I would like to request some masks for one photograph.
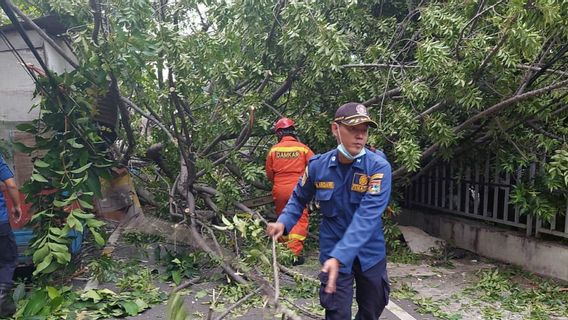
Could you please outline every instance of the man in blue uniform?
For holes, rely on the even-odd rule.
[[[4,198],[2,192],[0,192],[0,317],[9,317],[15,313],[16,307],[11,295],[11,290],[14,272],[17,262],[17,248],[14,236],[9,221],[7,206]],[[5,185],[8,194],[13,204],[13,213],[15,217],[19,217],[21,213],[18,189],[13,174],[5,162],[0,153],[0,182]]]
[[[337,149],[312,157],[303,176],[294,190],[293,194],[277,221],[268,225],[266,234],[277,238],[291,230],[300,216],[305,205],[314,198],[319,202],[322,216],[320,227],[320,261],[323,265],[320,275],[320,303],[325,309],[326,319],[351,319],[351,309],[353,293],[353,281],[356,281],[356,296],[358,311],[355,318],[363,320],[378,319],[387,303],[390,289],[386,269],[386,252],[382,220],[382,215],[388,205],[391,188],[391,166],[385,159],[365,148],[368,137],[368,127],[377,128],[376,124],[368,115],[365,106],[359,103],[350,102],[337,109],[331,129],[338,143]]]

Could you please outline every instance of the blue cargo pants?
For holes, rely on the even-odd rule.
[[[353,281],[355,281],[356,287],[356,299],[358,306],[358,311],[355,317],[356,320],[377,320],[383,311],[389,300],[390,286],[388,279],[386,267],[386,258],[363,273],[360,263],[358,259],[355,260],[350,274],[344,273],[339,273],[336,285],[337,289],[335,293],[331,294],[325,293],[324,289],[327,284],[328,278],[327,273],[320,273],[319,277],[321,282],[320,291],[320,303],[325,309],[325,320],[343,320],[352,319],[352,313],[351,308],[353,300]]]
[[[14,234],[9,223],[5,222],[6,223],[0,223],[0,284],[12,285],[13,279],[14,271],[17,265],[17,247],[15,239]]]

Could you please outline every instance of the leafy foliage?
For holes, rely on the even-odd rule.
[[[34,230],[34,238],[30,247],[33,251],[33,261],[36,266],[35,274],[48,274],[69,263],[71,258],[69,247],[73,239],[70,235],[74,232],[81,234],[88,228],[97,244],[103,245],[104,241],[99,228],[104,224],[94,217],[92,201],[94,195],[100,195],[100,177],[110,177],[109,169],[112,164],[105,155],[106,144],[99,134],[99,128],[92,122],[91,103],[83,94],[55,95],[63,88],[73,93],[77,90],[86,90],[90,85],[86,82],[77,83],[72,73],[55,78],[58,88],[53,90],[50,82],[46,79],[38,84],[38,88],[44,95],[39,106],[42,110],[42,117],[30,124],[20,124],[17,129],[36,135],[36,145],[26,146],[20,143],[15,145],[18,150],[43,155],[35,160],[31,178],[21,190],[27,195],[26,201],[31,204],[35,212],[32,219]],[[51,88],[53,94],[46,94]]]
[[[205,255],[202,253],[198,252],[187,254],[176,254],[166,251],[165,256],[160,258],[166,267],[165,273],[162,275],[162,279],[167,281],[172,280],[177,286],[181,283],[183,279],[189,279],[199,274],[203,270],[202,268],[208,264]]]

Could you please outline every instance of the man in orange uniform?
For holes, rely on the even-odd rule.
[[[278,143],[271,148],[267,156],[265,169],[267,177],[273,182],[272,194],[275,205],[276,214],[279,215],[286,205],[293,191],[304,171],[308,161],[314,154],[310,148],[297,140],[294,125],[294,121],[288,118],[282,118],[276,122],[274,129],[278,139]],[[298,258],[296,264],[303,264],[303,258],[299,256],[303,248],[303,244],[308,232],[308,212],[306,207],[297,223],[288,234],[288,246]]]

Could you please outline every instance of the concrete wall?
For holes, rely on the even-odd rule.
[[[5,43],[1,40],[0,53],[0,125],[4,122],[15,122],[30,121],[39,117],[39,110],[30,111],[31,106],[39,100],[33,100],[33,93],[35,89],[35,84],[15,55]],[[7,37],[17,50],[18,54],[22,56],[23,60],[38,66],[39,64],[18,34],[14,32],[8,32]],[[36,35],[30,34],[30,38],[44,59],[42,46],[44,42]]]
[[[438,212],[434,213],[405,209],[397,218],[398,224],[419,227],[429,234],[442,238],[454,246],[474,252],[482,256],[494,259],[502,262],[514,264],[534,273],[563,280],[568,282],[568,246],[554,242],[550,242],[526,236],[522,233],[495,227],[476,221]]]
[[[6,41],[0,40],[0,151],[4,151],[4,157],[15,173],[17,182],[21,185],[31,175],[32,165],[29,156],[13,150],[12,146],[13,142],[22,142],[26,144],[33,144],[33,137],[15,129],[18,124],[32,121],[39,118],[40,114],[39,108],[33,108],[41,99],[33,96],[36,86],[34,81]],[[71,66],[47,43],[34,31],[28,31],[27,33],[33,45],[50,70],[57,73],[73,70]],[[26,63],[30,63],[41,68],[39,63],[21,37],[16,31],[4,32],[9,42]],[[67,53],[71,55],[69,48],[60,40],[54,39]]]

